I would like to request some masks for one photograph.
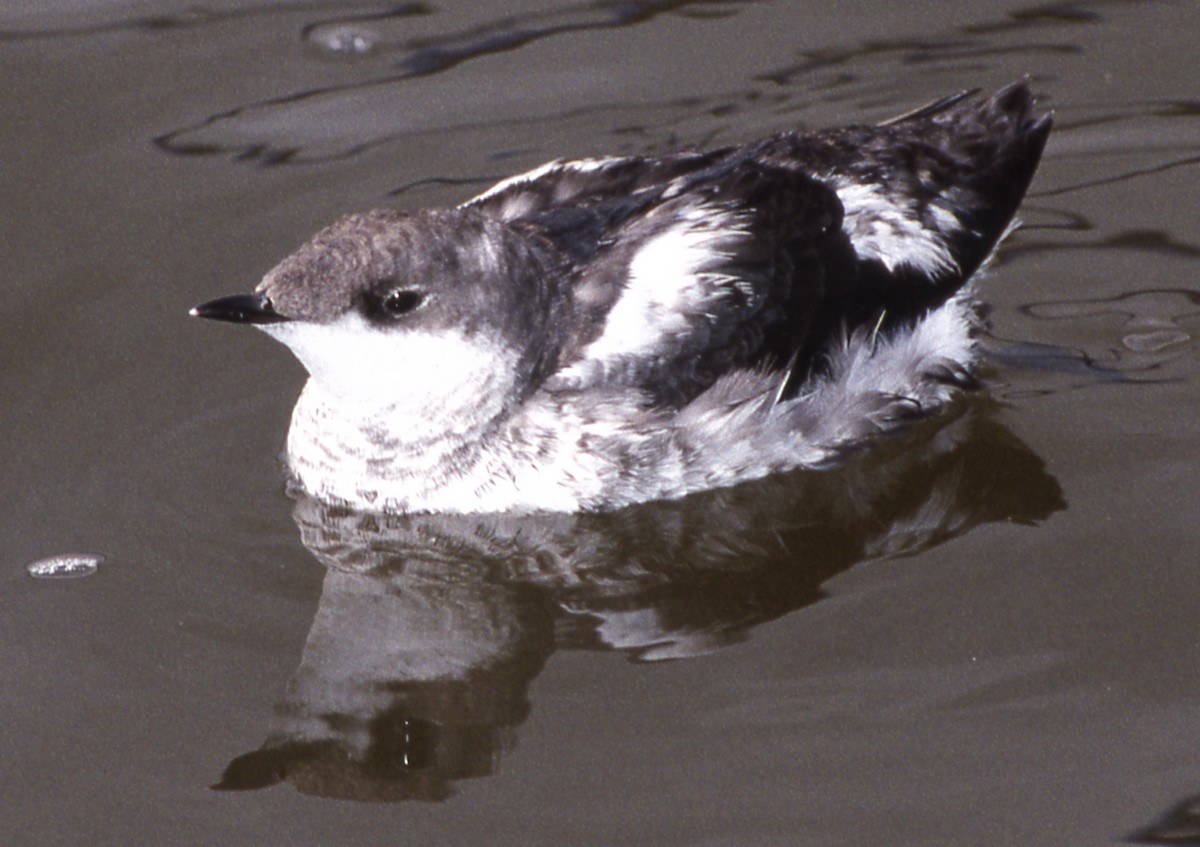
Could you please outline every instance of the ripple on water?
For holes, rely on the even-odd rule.
[[[371,52],[375,47],[379,39],[378,34],[367,28],[341,24],[343,25],[314,26],[305,35],[307,41],[322,51],[339,55],[361,55]]]
[[[85,577],[94,574],[105,557],[98,554],[74,553],[52,556],[27,564],[26,569],[30,576],[37,578],[56,579]]]

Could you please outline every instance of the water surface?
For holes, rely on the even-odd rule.
[[[1197,390],[1200,122],[1194,43],[1200,8],[1186,0],[1066,3],[676,2],[213,3],[76,0],[0,10],[0,182],[0,349],[2,742],[0,841],[15,844],[744,844],[1081,845],[1138,840],[1197,844],[1200,614]],[[551,158],[734,142],[785,129],[882,119],[963,87],[995,88],[1026,73],[1057,125],[1022,217],[983,288],[990,310],[988,393],[842,467],[602,518],[373,520],[286,497],[277,458],[303,372],[263,335],[188,320],[189,305],[244,289],[317,228],[350,209],[455,204],[498,178]],[[82,549],[106,558],[87,580],[32,580],[26,564]]]

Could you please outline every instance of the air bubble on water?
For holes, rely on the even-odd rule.
[[[97,554],[72,553],[53,556],[27,564],[26,569],[30,576],[37,578],[60,579],[85,577],[95,573],[105,556]]]
[[[311,43],[324,51],[341,55],[363,55],[374,49],[378,40],[378,35],[366,28],[343,25],[341,26],[317,27],[310,31],[308,38]]]

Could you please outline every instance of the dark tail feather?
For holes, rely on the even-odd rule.
[[[974,88],[957,92],[910,111],[879,122],[878,126],[891,126],[908,121],[923,119],[942,113],[963,101],[978,94],[982,89]]]
[[[841,290],[833,293],[831,303],[852,327],[886,315],[885,327],[903,323],[945,302],[981,267],[1007,231],[1036,170],[1052,124],[1052,115],[1035,116],[1034,99],[1027,80],[1021,80],[979,101],[971,91],[957,93],[875,126],[861,126],[780,137],[770,152],[773,158],[803,162],[836,190],[847,211],[844,228],[858,256],[857,272]]]
[[[832,335],[868,326],[885,335],[897,327],[909,325],[953,296],[990,256],[1009,227],[1035,173],[1052,125],[1052,115],[1034,115],[1034,99],[1028,80],[1021,80],[979,100],[973,90],[956,93],[880,124],[777,136],[755,152],[760,159],[784,167],[801,167],[834,190],[844,209],[842,229],[849,248],[845,254],[822,253],[829,266],[823,280],[826,288],[799,357],[804,372]]]
[[[933,123],[946,128],[944,148],[954,168],[963,174],[957,190],[964,199],[955,204],[964,227],[962,232],[950,238],[950,249],[956,260],[963,280],[969,278],[991,254],[1011,223],[1036,171],[1053,123],[1053,114],[1033,115],[1034,100],[1027,81],[1023,80],[1002,89],[976,106],[956,109],[929,118]]]

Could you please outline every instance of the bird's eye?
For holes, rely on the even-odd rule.
[[[397,289],[386,295],[381,302],[383,312],[390,317],[398,317],[413,311],[422,304],[424,297],[420,291],[409,289]]]

